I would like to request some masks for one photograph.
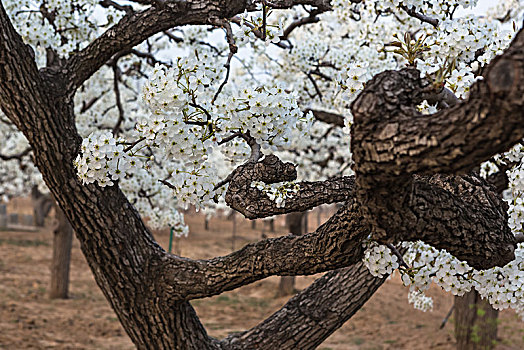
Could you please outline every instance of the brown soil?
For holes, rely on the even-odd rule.
[[[49,269],[52,250],[52,220],[48,220],[46,228],[37,232],[13,231],[0,231],[0,349],[134,349],[133,345],[121,327],[117,318],[95,283],[76,240],[73,246],[71,269],[70,300],[51,300],[46,296],[50,275]],[[453,302],[453,297],[434,287],[428,292],[434,299],[434,311],[426,313],[414,310],[407,302],[407,289],[402,286],[398,278],[391,278],[354,317],[324,342],[320,349],[455,349],[452,318],[442,330],[438,328]],[[283,305],[288,298],[275,298],[279,277],[273,277],[215,297],[192,301],[192,303],[211,336],[223,337],[232,332],[237,332],[255,325]],[[185,217],[191,229],[189,237],[174,241],[174,250],[178,250],[182,255],[194,258],[205,258],[229,253],[233,249],[232,230],[235,223],[237,232],[234,243],[236,249],[247,243],[260,239],[263,233],[270,237],[286,233],[281,219],[274,224],[278,233],[269,233],[262,221],[258,221],[256,229],[251,229],[251,223],[237,215],[234,222],[225,218],[210,219],[209,230],[204,230],[203,216],[191,214]],[[498,350],[524,349],[524,325],[512,311],[504,311],[500,313]],[[9,207],[10,212],[29,213],[30,209],[28,201],[19,201]],[[297,277],[297,289],[305,289],[317,276]],[[160,244],[167,248],[169,239],[168,231],[154,233]],[[314,213],[309,220],[311,230],[317,223],[317,217]]]

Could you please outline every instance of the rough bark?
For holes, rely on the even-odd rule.
[[[279,207],[257,188],[251,186],[252,181],[261,181],[269,184],[284,181],[292,181],[296,179],[296,169],[292,163],[284,163],[274,155],[269,155],[257,163],[248,163],[237,168],[233,174],[225,198],[227,204],[232,208],[238,211],[248,218],[253,219],[294,212],[307,210],[326,203],[343,202],[351,198],[354,182],[353,177],[336,177],[325,181],[311,182],[299,182],[300,190],[295,196],[287,199],[284,206]]]
[[[68,298],[69,284],[69,278],[71,251],[72,247],[73,231],[72,227],[64,213],[59,207],[55,207],[56,224],[53,233],[53,254],[51,268],[51,277],[49,293],[49,298],[54,299],[59,298],[64,299]]]
[[[496,154],[506,151],[518,140],[524,138],[524,87],[522,83],[524,75],[524,31],[520,30],[509,49],[503,55],[496,57],[483,74],[483,79],[471,86],[469,99],[454,106],[431,115],[421,115],[416,109],[416,105],[436,93],[429,81],[420,78],[420,73],[414,69],[404,69],[400,71],[387,71],[379,74],[367,83],[364,90],[352,104],[354,119],[351,143],[357,176],[361,174],[367,179],[368,187],[375,183],[382,183],[387,180],[394,181],[400,176],[404,177],[411,174],[458,173],[466,173]]]
[[[361,261],[349,267],[329,272],[317,280],[308,288],[299,293],[288,301],[283,307],[257,326],[245,332],[227,337],[224,341],[232,349],[314,349],[358,311],[384,282],[385,278],[374,278]]]
[[[357,173],[356,182],[347,178],[311,187],[332,186],[340,201],[351,199],[343,208],[315,232],[299,237],[283,237],[257,242],[227,256],[208,260],[191,260],[168,254],[156,242],[136,211],[117,186],[102,188],[94,184],[85,185],[77,178],[73,163],[81,141],[74,124],[73,99],[75,89],[118,52],[131,47],[153,34],[172,26],[186,24],[209,24],[214,17],[228,17],[243,11],[249,5],[243,1],[200,0],[191,2],[166,1],[166,5],[131,14],[61,66],[48,67],[38,72],[31,50],[15,31],[0,3],[0,105],[4,113],[26,137],[33,151],[35,164],[41,172],[44,180],[71,223],[96,280],[133,342],[139,349],[296,348],[312,348],[318,345],[358,309],[382,282],[372,278],[359,261],[362,254],[361,242],[382,219],[413,239],[421,236],[429,242],[442,242],[457,256],[466,258],[474,266],[489,267],[507,261],[511,256],[505,215],[501,213],[501,203],[490,197],[487,186],[473,177],[413,176],[414,172],[462,171],[520,141],[523,136],[522,119],[521,58],[522,32],[518,36],[512,48],[487,71],[487,78],[471,94],[480,96],[437,115],[433,123],[424,118],[414,124],[408,113],[418,96],[406,97],[419,87],[418,80],[405,71],[398,74],[408,81],[407,88],[397,96],[388,91],[385,96],[391,101],[386,114],[374,114],[405,120],[405,124],[388,126],[366,114],[366,108],[372,109],[372,93],[379,80],[367,87],[360,102],[354,105],[355,126],[351,140],[362,140],[361,150],[353,144]],[[309,274],[351,265],[351,268],[329,273],[260,325],[249,331],[221,342],[208,336],[187,300],[216,294],[273,275]],[[416,130],[405,137],[416,136],[416,146],[411,153],[401,144],[386,151],[382,148],[391,132],[414,126]],[[374,156],[370,130],[385,130],[375,144],[382,154],[400,155],[392,163],[398,163],[400,174],[411,176],[397,179],[393,165]],[[288,1],[272,1],[276,7],[289,7],[300,3],[329,9],[329,2],[322,0]],[[266,167],[267,172],[259,177],[263,182],[277,181],[282,176],[263,163],[245,165],[246,173],[258,166]],[[440,219],[439,212],[448,212],[452,208],[460,214],[437,222],[437,229],[425,233],[419,230],[430,228],[432,222]],[[472,133],[454,143],[447,142],[465,124]],[[379,215],[390,204],[392,210],[378,221],[375,215]],[[233,201],[242,200],[245,191],[232,196]],[[477,239],[461,250],[460,243]],[[378,107],[383,99],[375,95]],[[498,110],[497,122],[492,115]],[[373,184],[382,185],[375,191]],[[343,289],[336,283],[346,283]]]
[[[481,298],[477,291],[473,290],[461,297],[455,296],[455,335],[457,343],[457,350],[488,350],[493,349],[496,343],[497,333],[497,325],[498,311],[492,308],[488,301]]]

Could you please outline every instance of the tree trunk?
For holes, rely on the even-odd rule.
[[[274,218],[270,218],[272,219],[269,219],[269,231],[272,233],[276,232],[275,231],[275,222]]]
[[[33,186],[31,192],[31,196],[33,205],[34,221],[35,226],[42,227],[44,226],[45,220],[50,211],[54,204],[53,200],[49,194],[43,194],[39,191],[37,186]]]
[[[73,55],[63,65],[38,69],[30,48],[16,32],[0,1],[0,105],[4,113],[26,137],[33,151],[35,163],[55,198],[73,225],[82,250],[99,286],[110,303],[127,333],[139,349],[223,349],[227,346],[239,349],[313,349],[363,305],[383,281],[372,277],[361,262],[350,268],[329,272],[258,327],[222,342],[208,336],[188,300],[197,297],[201,284],[192,283],[203,276],[210,283],[202,297],[221,289],[213,280],[244,278],[274,274],[291,270],[281,258],[287,251],[271,250],[278,264],[258,265],[258,256],[244,254],[246,250],[207,261],[184,259],[166,253],[156,242],[136,211],[117,186],[86,185],[78,177],[73,164],[82,143],[75,126],[73,97],[76,89],[113,56],[138,44],[152,35],[177,26],[189,24],[209,24],[209,18],[230,18],[244,11],[247,3],[230,1],[194,1],[174,8],[152,7],[125,17],[84,49]],[[522,84],[512,83],[524,69],[521,62],[524,34],[519,33],[511,48],[488,68],[485,78],[472,89],[473,99],[428,118],[403,116],[398,111],[408,111],[422,93],[414,83],[381,84],[378,78],[371,81],[353,104],[355,120],[351,138],[357,176],[356,202],[343,214],[358,216],[355,221],[340,215],[317,233],[332,238],[330,242],[305,243],[302,255],[292,257],[295,266],[307,262],[322,265],[324,261],[308,254],[326,244],[330,254],[361,259],[361,240],[369,234],[380,213],[372,213],[373,208],[383,209],[382,203],[363,202],[365,191],[385,177],[370,181],[374,170],[386,176],[393,174],[431,173],[439,170],[463,172],[518,142],[524,135],[521,117],[522,105]],[[473,266],[483,268],[506,263],[514,258],[506,251],[515,243],[507,224],[507,215],[496,210],[497,198],[482,196],[483,191],[467,192],[463,188],[483,189],[470,175],[468,183],[451,176],[448,183],[438,178],[420,178],[401,195],[408,201],[406,210],[395,206],[398,191],[383,197],[394,202],[383,221],[393,231],[399,230],[398,238],[420,238],[465,258]],[[404,131],[405,127],[419,132],[414,150],[390,145],[392,139]],[[446,221],[423,214],[430,212],[442,217],[440,208],[452,208],[463,215]],[[225,272],[230,266],[220,263],[229,259],[236,261],[237,273],[230,277]],[[384,127],[378,123],[400,115],[402,123]],[[287,239],[282,237],[264,242],[268,251]],[[405,85],[411,90],[392,95],[392,88]],[[345,244],[332,246],[342,234],[348,234]],[[380,132],[377,143],[366,131],[370,129]],[[230,193],[239,208],[246,200]],[[464,140],[464,126],[473,131]],[[384,106],[391,109],[383,113],[374,113]],[[413,139],[413,131],[399,140]],[[348,288],[339,288],[344,281],[348,282]],[[455,190],[446,197],[444,189]],[[309,242],[316,239],[317,235],[309,235]],[[200,270],[201,265],[215,270]],[[272,174],[266,172],[266,179],[270,181]],[[377,157],[377,146],[383,152]],[[354,233],[348,226],[358,228]],[[243,169],[254,165],[248,162]],[[227,192],[233,189],[232,180]],[[360,247],[353,251],[353,243]],[[457,245],[457,236],[463,244]],[[257,169],[265,166],[258,162]]]
[[[497,335],[497,325],[498,311],[492,308],[490,304],[486,300],[482,299],[476,290],[472,290],[461,297],[455,296],[455,335],[457,342],[457,350],[489,350],[494,348],[495,342]]]
[[[54,236],[53,241],[53,253],[51,269],[51,282],[49,294],[51,299],[61,298],[62,299],[68,298],[69,276],[71,251],[72,245],[73,229],[63,211],[57,206],[55,206],[56,214],[56,225],[53,231]]]
[[[286,219],[286,224],[289,230],[290,234],[295,235],[302,235],[304,232],[304,220],[306,212],[296,212],[294,213],[287,214]],[[279,287],[277,294],[278,297],[282,296],[286,296],[295,293],[295,276],[282,276],[280,280]]]

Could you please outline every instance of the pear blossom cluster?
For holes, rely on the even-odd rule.
[[[409,304],[412,304],[415,309],[425,312],[434,310],[433,309],[433,300],[432,298],[427,296],[422,292],[418,290],[413,290],[408,293],[408,300]]]
[[[361,63],[349,63],[348,65],[344,66],[337,79],[343,90],[347,90],[347,95],[346,100],[353,100],[352,96],[356,97],[360,91],[364,90],[364,84],[372,77],[368,69],[368,65],[365,61]]]
[[[258,36],[262,36],[266,45],[279,42],[284,30],[284,22],[282,16],[277,23],[272,23],[275,21],[271,21],[264,26],[262,11],[251,15],[246,12],[239,16],[240,18],[240,28],[235,33],[235,42],[241,45],[250,42],[255,42],[262,39]],[[268,18],[271,18],[271,13],[270,11],[266,18],[266,23]]]
[[[111,132],[94,132],[88,137],[83,140],[81,147],[81,152],[75,160],[75,166],[82,181],[87,184],[96,182],[101,186],[112,186],[114,182],[124,178],[126,172],[132,168],[137,166],[137,161],[125,152],[123,142],[114,138]]]
[[[402,258],[408,267],[400,266],[396,261],[396,257],[387,246],[379,245],[375,242],[368,242],[364,244],[365,250],[363,261],[372,275],[379,277],[392,273],[394,269],[398,268],[404,285],[410,287],[409,301],[422,310],[430,309],[431,301],[422,293],[429,288],[432,282],[454,295],[461,296],[475,288],[483,298],[487,299],[494,308],[501,310],[507,308],[513,308],[524,320],[524,244],[520,243],[515,251],[516,259],[503,267],[496,267],[486,270],[477,270],[443,250],[438,250],[422,242],[403,242],[403,247],[408,249]]]
[[[397,257],[387,246],[383,245],[379,245],[378,243],[372,241],[364,243],[364,245],[366,248],[363,260],[364,264],[368,269],[373,276],[381,278],[392,273],[395,270],[399,268],[399,262]]]
[[[300,190],[300,186],[298,183],[290,182],[284,182],[269,184],[259,181],[254,181],[251,183],[251,187],[256,188],[266,195],[270,200],[275,202],[277,207],[280,208],[284,207],[287,199],[291,198]]]
[[[110,8],[105,9],[107,15],[101,23],[94,14],[100,2],[96,0],[48,0],[44,1],[34,0],[10,0],[5,2],[6,11],[11,17],[19,32],[26,43],[32,45],[41,59],[45,59],[45,49],[51,48],[62,57],[67,57],[71,52],[83,48],[100,33],[99,27],[114,24],[123,16],[123,12]]]
[[[303,122],[310,124],[313,117],[311,113],[305,115],[299,107],[296,98],[296,92],[286,92],[282,86],[275,86],[270,88],[264,87],[255,88],[247,87],[242,89],[237,97],[230,98],[222,107],[230,106],[223,110],[223,122],[218,126],[227,131],[239,131],[244,133],[248,133],[264,148],[270,148],[274,150],[279,146],[284,147],[290,144],[293,129]],[[303,131],[307,134],[307,130],[302,126]]]
[[[453,14],[453,9],[457,6],[464,8],[472,8],[476,6],[478,0],[452,0],[448,1],[426,0],[388,0],[386,1],[381,1],[380,8],[383,9],[389,9],[394,11],[398,10],[401,6],[418,11],[430,17],[439,19],[443,19]]]

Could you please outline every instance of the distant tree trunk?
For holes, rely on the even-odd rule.
[[[54,236],[53,243],[53,253],[51,269],[51,283],[49,295],[52,299],[60,298],[64,299],[69,297],[68,296],[70,261],[72,244],[73,230],[68,220],[62,210],[57,206],[55,206],[56,216],[56,225],[53,231]]]
[[[274,233],[275,231],[275,222],[274,218],[270,218],[272,219],[269,219],[269,226],[270,228],[269,227],[270,232]]]
[[[304,232],[304,219],[307,212],[295,212],[286,215],[286,225],[291,235],[302,235]],[[295,291],[295,276],[282,276],[280,280],[277,296],[285,296],[293,294]]]
[[[256,220],[252,220],[251,223],[251,227],[252,229],[256,229]]]
[[[209,219],[206,214],[204,222],[204,228],[206,231],[209,230]]]
[[[53,200],[49,194],[43,194],[39,191],[36,185],[31,189],[31,196],[33,205],[34,221],[35,226],[42,227],[44,226],[45,220],[50,211],[54,204]]]
[[[457,342],[457,350],[489,350],[494,348],[495,342],[497,335],[497,325],[498,311],[492,308],[488,301],[482,299],[476,290],[472,290],[461,297],[455,297],[455,335]]]

